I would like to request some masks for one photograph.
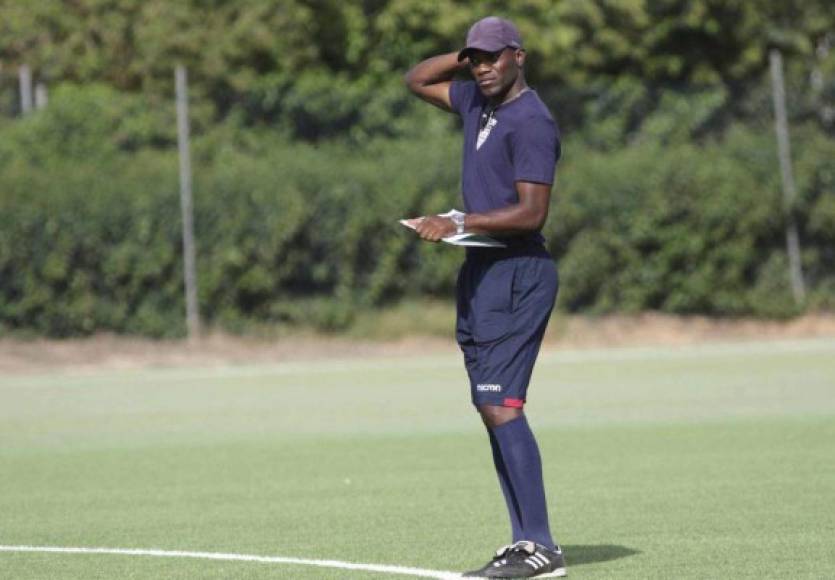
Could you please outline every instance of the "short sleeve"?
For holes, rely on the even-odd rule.
[[[561,153],[561,148],[558,129],[555,122],[550,118],[538,115],[528,118],[527,122],[513,133],[512,140],[512,150],[514,173],[514,181],[524,181],[547,184],[554,183],[556,165]]]
[[[449,93],[452,110],[460,115],[464,114],[467,104],[472,101],[475,84],[473,81],[456,81],[451,82],[449,89]]]

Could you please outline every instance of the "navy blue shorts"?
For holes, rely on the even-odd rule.
[[[526,399],[527,390],[546,327],[555,302],[558,286],[557,270],[550,254],[540,244],[506,249],[486,248],[468,248],[467,257],[459,272],[457,287],[457,340],[463,352],[470,381],[473,404],[522,407]]]

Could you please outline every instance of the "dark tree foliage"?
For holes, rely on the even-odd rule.
[[[546,235],[562,272],[561,308],[574,312],[657,311],[722,315],[790,316],[803,310],[835,307],[835,13],[829,0],[517,0],[513,2],[432,0],[0,0],[0,332],[21,329],[61,336],[108,330],[155,335],[181,334],[183,309],[172,70],[178,62],[189,68],[201,309],[212,323],[239,330],[252,323],[307,324],[334,330],[348,326],[354,313],[411,296],[449,296],[461,254],[450,248],[418,243],[397,226],[397,217],[445,210],[457,203],[459,140],[455,121],[408,96],[401,75],[420,58],[461,47],[469,23],[490,13],[510,17],[519,25],[529,51],[526,76],[555,113],[564,133],[564,152]],[[810,297],[804,306],[792,302],[785,255],[784,227],[768,71],[768,51],[776,47],[784,53],[798,196],[795,206]],[[17,66],[26,63],[49,89],[49,107],[22,118],[17,113]]]

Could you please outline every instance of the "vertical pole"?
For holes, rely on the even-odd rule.
[[[22,114],[27,114],[31,111],[33,106],[32,91],[32,78],[30,66],[23,64],[19,68],[20,101]]]
[[[48,100],[48,96],[46,84],[42,82],[38,82],[35,87],[35,96],[34,103],[36,109],[41,109],[47,106]]]
[[[197,299],[196,266],[196,257],[193,228],[192,179],[190,156],[187,90],[187,73],[184,65],[177,65],[175,73],[179,160],[181,204],[183,232],[184,276],[188,338],[194,340],[198,338],[200,327]]]
[[[805,298],[805,286],[802,269],[799,238],[794,209],[796,190],[792,169],[788,126],[785,101],[785,94],[782,57],[780,51],[776,49],[772,49],[769,54],[775,114],[775,126],[778,148],[779,163],[782,181],[783,203],[786,214],[786,239],[790,276],[793,295],[797,305],[801,305]]]

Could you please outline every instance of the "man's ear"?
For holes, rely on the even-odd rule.
[[[523,68],[526,58],[526,51],[523,48],[517,49],[514,56],[515,56],[516,63],[519,68]]]

